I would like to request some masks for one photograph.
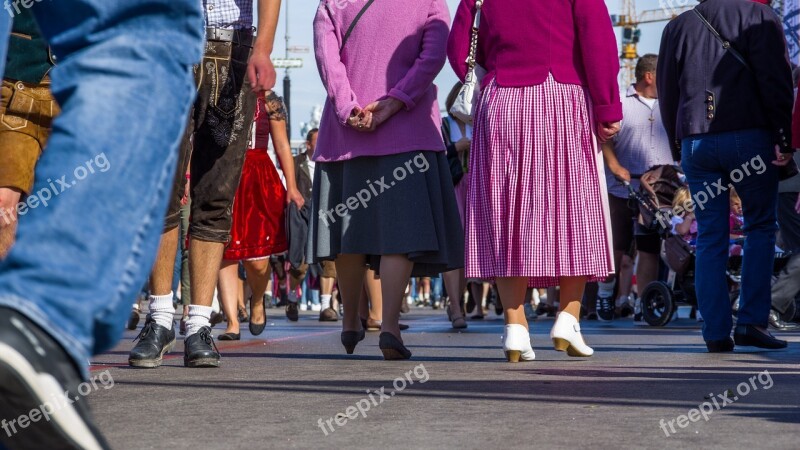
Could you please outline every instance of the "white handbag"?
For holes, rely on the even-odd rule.
[[[484,0],[477,0],[476,5],[476,11],[473,23],[469,55],[466,62],[468,66],[468,70],[464,84],[459,93],[450,112],[456,118],[467,124],[472,125],[476,107],[479,100],[482,80],[487,73],[485,69],[476,63],[476,56],[477,50],[479,29],[481,16],[481,10]]]

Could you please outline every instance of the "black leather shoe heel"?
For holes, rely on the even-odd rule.
[[[383,354],[385,360],[406,360],[411,358],[412,354],[403,344],[403,343],[392,334],[387,332],[380,333],[379,346]]]
[[[341,334],[341,340],[342,344],[345,348],[347,354],[353,354],[355,348],[357,344],[365,338],[365,332],[363,329],[359,331],[343,331]]]
[[[706,341],[707,348],[709,353],[718,353],[733,352],[734,348],[734,341],[730,338],[722,340],[714,340]]]

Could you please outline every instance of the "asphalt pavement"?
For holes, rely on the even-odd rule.
[[[453,331],[443,311],[414,309],[402,319],[412,327],[402,337],[414,355],[410,361],[384,361],[378,348],[378,333],[369,333],[353,355],[346,355],[339,341],[340,323],[319,323],[315,312],[302,312],[299,322],[289,323],[281,310],[269,309],[269,325],[263,336],[252,337],[243,325],[241,342],[217,342],[223,360],[219,369],[184,369],[182,339],[158,369],[134,369],[127,367],[127,354],[138,331],[128,331],[115,350],[92,359],[92,373],[112,380],[86,396],[95,413],[98,424],[116,449],[335,449],[344,448],[421,449],[551,448],[556,449],[721,448],[800,449],[800,333],[781,333],[791,344],[783,351],[739,350],[732,354],[707,354],[698,325],[693,319],[681,318],[660,329],[622,319],[610,323],[583,321],[583,335],[596,352],[592,358],[572,358],[553,349],[548,335],[554,319],[542,317],[531,323],[536,361],[513,364],[505,362],[500,340],[504,322],[492,312],[484,321],[470,321],[468,330]],[[223,324],[216,327],[214,336],[224,332]]]

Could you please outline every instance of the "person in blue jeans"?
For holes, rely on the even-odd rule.
[[[195,92],[192,69],[201,59],[203,51],[203,16],[200,2],[193,0],[72,0],[35,3],[31,8],[60,65],[52,71],[52,92],[62,108],[46,151],[39,162],[34,188],[20,212],[28,216],[8,257],[0,265],[0,448],[68,448],[97,449],[110,447],[94,424],[79,387],[88,377],[89,356],[108,350],[119,340],[130,306],[153,263],[177,160],[177,150]],[[0,13],[0,66],[4,62],[10,14]],[[98,155],[106,159],[105,171],[97,170]]]
[[[698,225],[696,260],[696,294],[704,321],[703,336],[709,352],[731,352],[736,345],[775,349],[787,347],[787,343],[772,336],[767,330],[771,299],[770,287],[774,255],[779,168],[791,162],[791,121],[793,102],[793,83],[781,21],[769,6],[743,0],[703,0],[696,8],[681,15],[666,26],[662,38],[657,78],[662,118],[676,159],[680,159],[688,181]],[[740,305],[736,327],[731,340],[732,319],[726,274],[729,243],[730,186],[735,188],[742,200],[745,238]]]

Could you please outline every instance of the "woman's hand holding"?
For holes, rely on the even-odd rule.
[[[372,113],[356,106],[352,111],[347,123],[352,128],[361,132],[369,132],[373,131],[373,117]]]
[[[364,112],[369,112],[372,116],[372,120],[369,127],[370,131],[374,131],[378,127],[387,121],[398,112],[403,109],[404,105],[401,101],[393,98],[387,98],[373,103],[364,108]]]
[[[620,130],[620,122],[602,122],[598,123],[598,136],[600,143],[604,143],[608,141],[614,137]]]
[[[286,199],[287,205],[293,202],[297,205],[298,209],[300,209],[304,206],[305,202],[304,198],[296,187],[289,187],[287,190],[287,195]]]

